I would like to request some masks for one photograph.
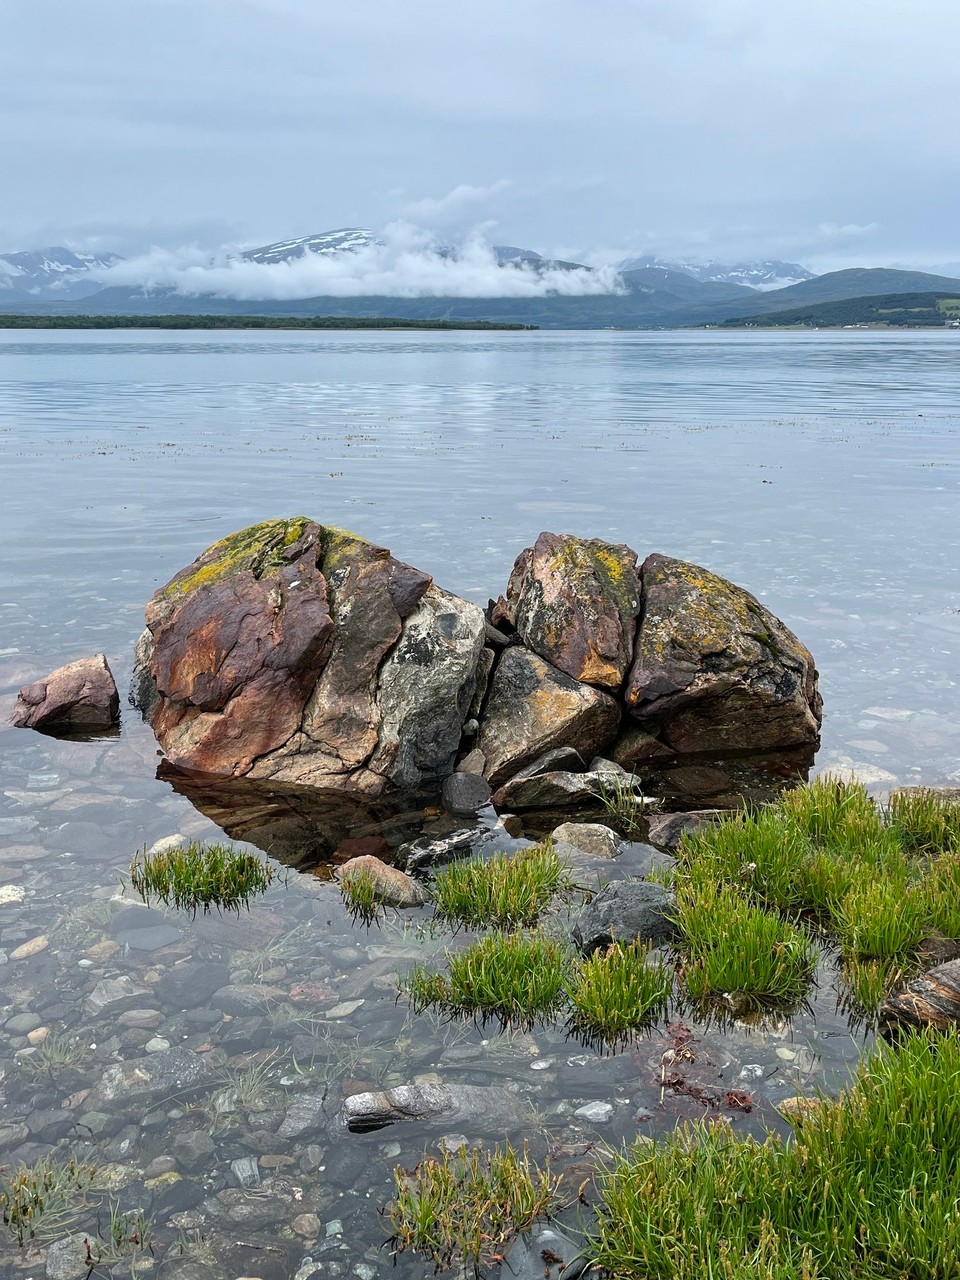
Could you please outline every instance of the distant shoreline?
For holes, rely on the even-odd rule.
[[[186,330],[337,330],[522,331],[537,330],[539,325],[489,321],[423,320],[384,317],[374,318],[352,317],[299,317],[188,315],[30,315],[14,313],[0,314],[0,329],[51,329],[102,330],[125,329]]]

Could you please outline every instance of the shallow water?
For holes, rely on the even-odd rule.
[[[690,334],[40,334],[0,333],[0,717],[5,721],[18,687],[64,661],[102,649],[124,689],[146,598],[212,540],[255,520],[298,512],[355,529],[482,605],[502,590],[515,554],[545,528],[608,538],[693,559],[751,588],[817,655],[826,710],[818,768],[855,767],[876,786],[960,781],[960,574],[955,551],[960,355],[956,333]],[[409,1016],[393,975],[450,940],[425,930],[417,912],[368,932],[351,924],[329,882],[294,872],[238,921],[168,915],[149,929],[124,927],[116,895],[133,851],[174,833],[211,838],[221,829],[156,775],[156,742],[129,709],[119,737],[81,744],[0,728],[0,949],[5,957],[42,937],[45,949],[0,965],[1,1002],[26,1020],[0,1030],[0,1161],[33,1157],[55,1142],[98,1155],[125,1209],[142,1203],[156,1223],[157,1257],[214,1246],[229,1275],[387,1275],[376,1205],[388,1196],[393,1164],[411,1164],[450,1127],[413,1124],[366,1134],[339,1133],[329,1122],[344,1093],[435,1074],[445,1082],[503,1085],[529,1107],[525,1123],[458,1126],[464,1137],[521,1137],[575,1165],[588,1143],[664,1129],[705,1104],[660,1086],[670,1035],[662,1025],[623,1054],[598,1056],[551,1027],[511,1036]],[[760,1027],[703,1028],[682,1009],[672,1011],[702,1038],[690,1085],[706,1089],[736,1126],[763,1128],[778,1097],[837,1081],[865,1043],[840,1012],[827,964],[806,1013]],[[150,1098],[124,1086],[114,1098],[85,1094],[112,1065],[162,1060],[181,1045],[206,1065],[203,1078]],[[37,1072],[27,1023],[73,1040],[71,1065]],[[169,979],[191,961],[250,992],[216,1008],[201,984]],[[192,1168],[169,1155],[175,1134],[214,1131]],[[722,1104],[726,1088],[748,1089],[757,1104],[749,1114]],[[245,1198],[236,1189],[254,1155],[261,1187]],[[297,1213],[319,1218],[319,1238],[289,1230]],[[613,1104],[601,1123],[573,1114],[592,1100]],[[613,875],[641,867],[643,848],[627,849]],[[419,814],[412,828],[446,831],[443,817]],[[396,1276],[429,1275],[425,1264],[402,1259]],[[16,1251],[0,1255],[11,1274],[30,1274]],[[315,1117],[297,1133],[298,1118],[316,1094]]]

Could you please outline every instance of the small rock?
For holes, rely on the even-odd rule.
[[[40,1026],[27,1033],[27,1038],[30,1045],[36,1046],[44,1042],[49,1035],[50,1029],[45,1026]]]
[[[46,1249],[46,1280],[84,1280],[90,1273],[88,1242],[89,1238],[87,1234],[81,1232],[53,1241]]]
[[[679,813],[653,814],[648,818],[647,838],[650,843],[667,850],[675,850],[679,844],[682,835],[687,832],[693,832],[702,827],[716,821],[724,815],[721,809],[707,809]]]
[[[258,1158],[254,1156],[249,1156],[231,1160],[230,1167],[241,1187],[248,1188],[260,1186],[261,1181]]]
[[[43,679],[20,689],[12,718],[15,727],[27,727],[51,733],[81,733],[109,729],[119,720],[119,696],[115,682],[104,655],[98,654],[93,657],[79,660],[56,669]]]
[[[243,1188],[229,1188],[220,1192],[216,1197],[217,1202],[227,1220],[231,1223],[249,1230],[258,1230],[274,1226],[286,1218],[288,1211],[287,1205],[279,1198],[264,1195],[261,1191],[248,1190]]]
[[[676,925],[670,917],[673,899],[669,891],[661,885],[647,881],[626,880],[609,883],[582,910],[571,930],[574,941],[584,954],[589,955],[599,948],[607,946],[613,942],[630,943],[638,939],[656,944],[667,942],[676,937]]]
[[[309,1132],[318,1130],[323,1124],[325,1113],[326,1091],[299,1094],[288,1107],[285,1117],[277,1131],[277,1137],[284,1139],[300,1138]]]
[[[215,961],[189,960],[174,966],[166,972],[157,984],[156,991],[160,999],[179,1010],[194,1008],[208,1002],[213,994],[229,982],[229,969],[226,963]]]
[[[171,1047],[169,1041],[162,1037],[152,1037],[144,1046],[146,1053],[156,1053],[166,1051]]]
[[[296,1234],[304,1238],[311,1239],[319,1236],[321,1223],[317,1215],[313,1213],[303,1213],[295,1216],[291,1223],[291,1227]]]
[[[479,748],[474,748],[459,761],[456,771],[462,774],[484,775],[486,767],[486,760]]]
[[[524,1116],[522,1105],[516,1095],[499,1086],[457,1085],[402,1085],[388,1090],[359,1093],[345,1097],[339,1116],[344,1125],[353,1132],[365,1132],[382,1128],[393,1123],[412,1120],[442,1120],[446,1122],[466,1119],[485,1122],[492,1128],[507,1128],[522,1123]]]
[[[23,888],[19,886],[11,884],[0,885],[0,906],[12,905],[22,902],[25,896],[25,892]]]
[[[819,1099],[796,1096],[781,1100],[777,1105],[777,1110],[792,1123],[800,1123],[816,1115],[825,1104]]]
[[[620,847],[620,839],[616,833],[604,824],[565,822],[553,830],[552,839],[559,846],[568,845],[580,851],[596,857],[611,858],[616,857]]]
[[[40,1026],[42,1019],[34,1013],[24,1012],[8,1019],[4,1024],[4,1029],[12,1035],[26,1035]]]
[[[49,945],[49,939],[44,935],[38,935],[14,949],[9,954],[10,961],[19,961],[36,955],[46,950]]]
[[[348,1017],[364,1004],[364,998],[346,1001],[337,1004],[325,1011],[325,1016],[329,1019],[338,1019]]]
[[[491,787],[480,774],[457,770],[442,783],[441,802],[446,811],[455,815],[472,815],[491,801]]]
[[[138,986],[125,975],[118,978],[102,979],[88,996],[85,1003],[87,1013],[95,1018],[116,1016],[127,1009],[133,1007],[149,993],[146,988]]]
[[[409,875],[395,867],[390,866],[372,855],[364,855],[350,860],[337,869],[336,876],[344,884],[348,884],[353,877],[362,875],[372,880],[382,901],[387,905],[397,907],[409,907],[421,905],[426,901],[426,893],[422,886]]]
[[[207,1161],[213,1154],[215,1147],[209,1133],[199,1130],[177,1134],[171,1144],[171,1153],[181,1167],[192,1172]]]
[[[609,1123],[614,1113],[614,1108],[612,1104],[599,1101],[595,1101],[575,1109],[574,1115],[579,1118],[595,1124]]]

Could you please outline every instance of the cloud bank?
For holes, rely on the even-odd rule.
[[[213,256],[195,247],[172,251],[159,248],[96,273],[104,284],[141,288],[148,291],[172,289],[185,296],[207,295],[245,301],[290,301],[318,296],[337,297],[385,296],[389,297],[522,298],[599,295],[623,292],[624,286],[613,266],[594,271],[520,265],[500,266],[490,245],[477,235],[454,247],[442,246],[431,234],[397,223],[388,229],[384,240],[354,251],[334,254],[308,253],[289,261],[267,264],[249,261],[227,252]]]

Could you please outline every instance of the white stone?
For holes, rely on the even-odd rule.
[[[612,1104],[596,1101],[575,1109],[574,1115],[579,1118],[595,1124],[609,1123],[615,1110]]]

